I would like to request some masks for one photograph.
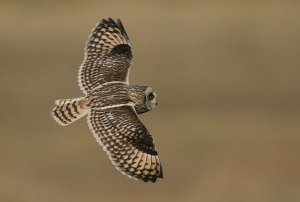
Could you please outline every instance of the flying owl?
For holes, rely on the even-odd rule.
[[[77,120],[86,115],[89,127],[97,141],[102,147],[107,154],[112,163],[120,172],[129,177],[146,182],[150,181],[154,182],[159,178],[163,178],[163,173],[161,164],[155,147],[151,135],[139,118],[138,114],[148,112],[157,106],[157,95],[151,87],[138,85],[129,85],[129,74],[133,57],[129,38],[119,18],[116,21],[109,18],[103,20],[95,26],[86,44],[84,56],[84,59],[79,69],[79,85],[84,94],[84,97],[69,99],[63,99],[55,101],[56,106],[52,111],[51,115],[58,124],[65,126]]]

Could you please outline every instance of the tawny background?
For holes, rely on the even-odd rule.
[[[300,11],[300,1],[237,1],[147,1],[23,1],[0,1],[0,90],[1,94],[0,137],[0,202],[68,202],[96,201],[193,202],[199,201],[222,202],[267,202],[300,201]],[[116,171],[89,131],[85,118],[67,127],[60,127],[49,117],[55,99],[83,96],[77,84],[77,71],[83,57],[83,48],[91,29],[101,19],[106,17],[121,18],[130,37],[135,58],[130,78],[131,83],[153,86],[159,96],[159,107],[140,117],[152,133],[164,167],[165,178],[154,184],[135,181],[123,176]]]

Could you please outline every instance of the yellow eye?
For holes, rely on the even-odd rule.
[[[149,100],[153,100],[154,98],[154,97],[153,93],[149,93],[151,94],[148,94],[148,98]]]

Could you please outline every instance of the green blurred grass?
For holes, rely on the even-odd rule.
[[[264,1],[248,3],[241,1],[227,1],[157,2],[140,3],[136,1],[120,2],[77,1],[72,2],[2,1],[0,8],[1,27],[0,32],[0,85],[1,95],[0,138],[0,201],[9,201],[160,201],[298,201],[300,197],[299,153],[300,115],[299,106],[300,96],[299,87],[300,46],[299,3],[294,1]],[[155,88],[159,96],[159,107],[141,117],[153,135],[164,166],[165,179],[154,184],[139,183],[120,175],[113,167],[88,130],[85,119],[66,127],[59,127],[49,116],[55,99],[82,96],[77,84],[77,72],[83,56],[84,44],[91,29],[97,21],[108,16],[121,18],[130,37],[134,50],[135,59],[130,82],[149,85]]]

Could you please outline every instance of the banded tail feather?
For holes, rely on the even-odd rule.
[[[57,106],[53,108],[51,114],[54,119],[59,125],[64,126],[65,126],[77,120],[86,115],[89,111],[89,109],[87,105],[87,99],[85,98],[76,98],[72,99],[66,99],[56,100],[55,103]]]

